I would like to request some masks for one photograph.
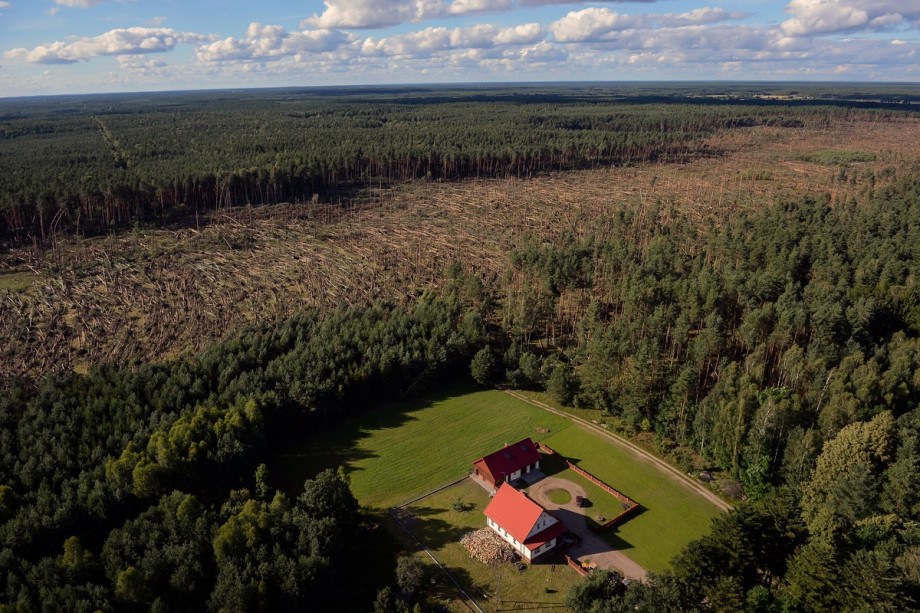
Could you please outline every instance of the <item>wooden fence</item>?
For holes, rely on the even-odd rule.
[[[588,574],[588,570],[587,570],[579,563],[566,553],[562,554],[568,565],[575,569],[580,575],[585,576]]]
[[[628,515],[638,510],[639,504],[617,490],[592,474],[573,463],[563,456],[543,443],[537,443],[540,450],[549,455],[557,457],[564,461],[568,467],[578,474],[584,477],[617,499],[626,506],[620,514],[600,525],[599,529],[603,530],[615,525]]]

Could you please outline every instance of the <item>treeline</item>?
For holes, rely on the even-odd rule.
[[[560,402],[604,410],[630,429],[655,432],[663,450],[675,445],[697,451],[741,480],[751,496],[776,486],[806,481],[823,445],[849,424],[865,421],[887,409],[897,417],[912,411],[920,400],[920,178],[910,175],[868,196],[864,203],[846,202],[830,207],[826,201],[809,199],[738,214],[704,227],[680,212],[654,204],[649,210],[616,212],[595,235],[523,247],[511,255],[514,272],[503,282],[504,372],[516,385],[546,385]]]
[[[112,611],[117,610],[195,611],[370,609],[378,586],[392,582],[393,551],[363,519],[343,477],[329,470],[306,482],[300,495],[279,493],[276,486],[284,478],[271,474],[271,450],[288,436],[303,436],[375,402],[400,398],[468,369],[470,355],[485,333],[478,307],[453,293],[445,297],[422,296],[410,309],[382,305],[320,314],[311,313],[246,333],[199,356],[167,364],[99,368],[88,374],[45,380],[36,392],[14,387],[0,403],[0,610]],[[367,555],[374,557],[372,570],[367,568]]]
[[[275,92],[176,94],[145,97],[95,97],[0,103],[0,230],[0,239],[45,241],[61,233],[92,233],[125,227],[136,222],[167,223],[199,212],[244,205],[308,200],[340,190],[424,178],[500,177],[599,165],[633,163],[711,153],[704,139],[718,130],[768,125],[792,128],[827,122],[837,110],[818,106],[777,108],[754,104],[702,104],[678,97],[625,98],[614,89],[591,91],[559,89],[550,92],[525,90],[497,91],[472,97],[460,92],[425,97],[412,92],[373,95],[316,96],[311,93]],[[886,119],[885,111],[862,111]]]

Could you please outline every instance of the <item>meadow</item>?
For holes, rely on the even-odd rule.
[[[526,404],[497,391],[477,391],[464,387],[455,387],[440,395],[383,407],[303,441],[299,449],[289,450],[278,458],[281,471],[295,485],[325,468],[342,466],[349,475],[352,490],[361,504],[374,507],[395,506],[468,473],[473,461],[494,450],[527,437],[537,440],[571,427],[570,421]]]
[[[386,406],[324,432],[322,436],[303,440],[299,446],[278,456],[278,468],[293,487],[325,468],[342,466],[349,476],[352,489],[362,506],[385,507],[399,505],[469,472],[472,462],[489,452],[527,436],[545,443],[641,504],[641,510],[620,525],[605,532],[606,538],[649,571],[662,571],[686,543],[707,533],[711,519],[719,514],[718,509],[677,480],[650,464],[565,418],[547,412],[495,390],[478,391],[461,386],[414,401]],[[588,513],[593,524],[597,515],[614,516],[620,508],[616,500],[571,470],[548,462],[546,471],[584,486],[593,504]]]

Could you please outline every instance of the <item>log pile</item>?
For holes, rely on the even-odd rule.
[[[464,546],[473,558],[481,562],[488,564],[513,560],[515,556],[514,550],[489,528],[484,528],[467,533],[460,539],[460,543]]]

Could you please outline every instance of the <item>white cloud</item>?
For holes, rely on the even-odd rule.
[[[473,13],[481,13],[507,11],[514,7],[514,0],[453,0],[448,7],[449,14],[458,15]]]
[[[0,1],[0,9],[3,9],[8,8],[11,6],[10,2],[3,0],[4,1]]]
[[[552,24],[550,28],[555,40],[562,42],[579,42],[603,40],[609,38],[616,32],[638,27],[642,20],[641,16],[637,17],[625,15],[603,8],[592,7],[579,11],[570,12],[566,16]]]
[[[124,29],[115,29],[95,37],[77,39],[69,42],[58,41],[38,46],[31,50],[23,48],[12,49],[4,54],[8,58],[23,60],[30,63],[55,64],[69,64],[99,56],[133,55],[166,52],[172,50],[177,44],[194,44],[208,39],[208,37],[193,33],[176,31],[172,29],[135,27]]]
[[[540,24],[533,23],[506,28],[498,32],[494,38],[495,44],[526,44],[536,42],[545,37],[546,31]]]
[[[372,57],[429,55],[440,51],[472,49],[485,49],[508,45],[521,45],[532,44],[542,40],[546,33],[543,27],[535,23],[503,28],[487,24],[476,25],[468,28],[428,28],[415,32],[376,39],[368,37],[361,46],[362,55]]]
[[[441,1],[415,0],[408,2],[397,0],[323,0],[327,9],[320,15],[315,15],[301,23],[302,27],[311,26],[321,28],[370,28],[390,26],[409,21],[415,21],[432,12],[444,13],[445,5]]]
[[[55,0],[57,5],[73,8],[89,8],[112,0]]]
[[[117,58],[118,63],[123,72],[140,77],[158,77],[166,75],[168,66],[164,61],[146,56],[124,55]]]
[[[546,41],[542,41],[537,44],[526,48],[521,53],[521,58],[524,62],[530,63],[562,62],[568,60],[569,54],[563,49]]]
[[[571,12],[549,26],[555,40],[561,42],[585,42],[611,40],[623,31],[639,29],[664,29],[711,24],[745,18],[747,14],[740,12],[729,12],[719,8],[701,8],[679,14],[649,14],[627,15],[605,8],[593,7]]]
[[[843,32],[860,30],[877,31],[891,30],[900,27],[917,27],[920,16],[920,0],[792,0],[784,10],[793,16],[781,24],[782,31],[789,36],[799,36]]]
[[[438,19],[452,16],[477,13],[491,13],[507,11],[518,7],[552,5],[583,4],[586,0],[328,0],[324,0],[325,10],[320,14],[316,14],[302,22],[301,27],[336,28],[380,28],[407,22],[418,22],[431,19]],[[596,0],[600,3],[654,2],[657,0]]]
[[[273,60],[284,57],[303,54],[329,52],[353,41],[355,36],[340,31],[327,29],[302,31],[289,33],[281,26],[265,25],[258,23],[251,23],[244,38],[239,39],[231,37],[198,47],[196,54],[198,59],[204,62],[213,62],[233,60]]]

